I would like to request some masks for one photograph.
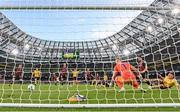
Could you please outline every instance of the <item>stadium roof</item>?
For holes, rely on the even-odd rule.
[[[24,56],[32,58],[38,57],[57,58],[62,55],[62,51],[67,50],[79,50],[81,54],[81,58],[95,59],[95,58],[99,59],[104,58],[109,58],[115,56],[116,54],[120,54],[124,56],[124,50],[128,51],[133,54],[141,50],[160,42],[178,33],[178,29],[180,25],[180,17],[175,15],[177,9],[173,12],[177,5],[176,1],[170,0],[156,0],[149,6],[153,7],[169,8],[173,10],[145,10],[141,13],[132,21],[121,30],[113,35],[106,38],[93,41],[66,42],[60,41],[55,41],[43,40],[33,36],[29,35],[21,29],[16,26],[16,23],[12,23],[3,13],[0,13],[0,47],[2,51],[7,53],[1,53],[2,56],[12,55],[12,52],[17,49],[18,55],[23,58]]]

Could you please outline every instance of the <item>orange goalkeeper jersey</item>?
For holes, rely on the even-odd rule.
[[[116,64],[114,68],[115,76],[119,76],[118,75],[123,77],[125,79],[134,79],[135,77],[134,73],[130,70],[132,70],[132,65],[126,62],[127,63],[122,63]]]

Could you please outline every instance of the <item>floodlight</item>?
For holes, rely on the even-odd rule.
[[[23,47],[27,50],[31,47],[29,46],[31,45],[27,44]]]
[[[165,21],[164,20],[163,18],[158,18],[158,23],[161,24]]]
[[[113,45],[112,48],[113,50],[117,50],[117,46],[115,45]]]
[[[123,49],[123,54],[127,56],[130,54],[130,51],[126,49],[124,51]]]
[[[153,30],[152,26],[148,26],[146,30],[148,31],[146,32],[152,32]]]
[[[12,49],[12,53],[13,55],[17,55],[19,52],[19,50],[18,49],[14,49],[13,51]]]
[[[180,11],[180,9],[176,8],[175,7],[172,11],[172,14],[176,14],[175,15],[179,13]]]

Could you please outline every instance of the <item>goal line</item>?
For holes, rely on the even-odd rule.
[[[146,107],[180,107],[180,103],[152,103],[142,104],[144,103],[138,104],[34,104],[18,103],[0,103],[0,107],[34,107],[45,108],[43,107],[48,108],[114,108],[123,107],[121,108],[126,107],[139,107],[137,108]]]

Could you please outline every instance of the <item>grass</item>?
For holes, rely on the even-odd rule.
[[[180,103],[180,97],[178,93],[178,89],[172,88],[168,90],[148,90],[144,93],[138,90],[133,90],[131,86],[127,85],[125,86],[126,90],[127,91],[119,93],[117,87],[108,88],[103,86],[97,87],[90,85],[78,84],[80,85],[63,85],[45,84],[37,85],[35,91],[31,92],[29,92],[27,88],[27,84],[16,84],[12,85],[6,84],[0,84],[0,102],[3,103],[38,103],[59,104],[111,104],[124,103],[122,104],[129,103]],[[38,110],[44,111],[48,110],[55,111],[59,110],[60,111],[70,111],[73,109],[66,109],[60,108],[56,109],[48,108],[31,108],[33,109],[27,108],[0,108],[0,110],[4,110],[5,111],[13,109],[13,110],[24,111],[32,110],[35,111],[40,111]],[[87,101],[77,102],[69,102],[67,99],[77,93],[78,92],[87,97]],[[157,110],[161,110],[161,108],[125,108],[121,108],[121,110],[125,111],[126,110],[135,110],[139,111],[139,109],[142,109],[143,111],[150,110],[152,111]],[[100,108],[90,109],[80,108],[81,109],[76,109],[74,110],[78,111],[92,110],[90,111],[98,110],[107,111],[110,109],[98,109]],[[170,111],[177,110],[180,108],[176,108],[172,107],[173,108],[162,108],[163,109],[169,110]],[[113,108],[112,110],[118,111],[120,109],[119,108]],[[143,88],[147,88],[147,85],[143,85]]]

